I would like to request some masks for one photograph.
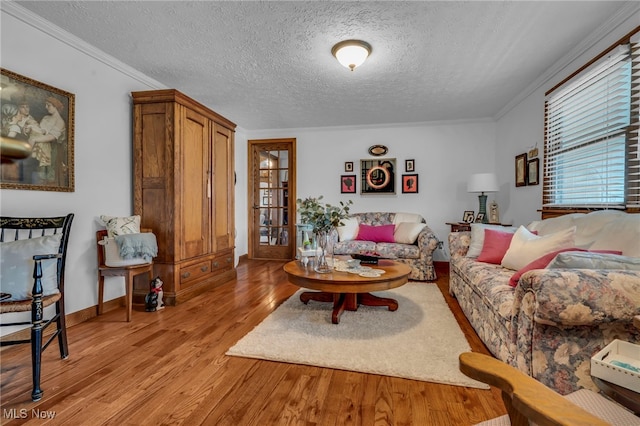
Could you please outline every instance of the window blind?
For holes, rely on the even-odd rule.
[[[640,89],[639,48],[632,38],[632,43],[619,46],[611,51],[548,95],[545,101],[545,151],[543,197],[543,207],[622,208],[640,204],[640,159],[638,155],[638,93]]]

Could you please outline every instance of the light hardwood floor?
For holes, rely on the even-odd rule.
[[[498,390],[482,390],[322,368],[225,356],[227,350],[298,289],[288,282],[282,270],[283,261],[242,261],[238,268],[238,278],[179,305],[154,313],[144,312],[144,306],[134,306],[132,323],[124,322],[121,308],[68,329],[70,357],[60,361],[56,342],[44,352],[42,382],[44,397],[38,404],[30,401],[31,383],[30,353],[28,345],[13,346],[1,352],[0,424],[131,425],[362,425],[469,425],[506,413]],[[439,271],[440,277],[437,282],[474,351],[488,353],[447,291],[448,280],[447,271]],[[36,414],[54,416],[52,420],[37,419]]]

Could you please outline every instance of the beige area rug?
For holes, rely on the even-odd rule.
[[[357,312],[345,311],[337,325],[331,323],[331,304],[311,301],[306,305],[299,300],[301,290],[288,299],[260,324],[227,351],[227,355],[325,367],[461,386],[488,389],[487,385],[469,378],[458,370],[458,355],[463,352],[470,351],[470,347],[441,293],[435,284],[411,283],[389,291],[374,293],[379,296],[396,298],[399,304],[398,311],[391,312],[385,307],[374,307],[360,306]]]

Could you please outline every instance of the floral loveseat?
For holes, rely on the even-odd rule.
[[[449,238],[450,258],[450,293],[456,297],[464,313],[482,340],[494,356],[512,365],[562,394],[566,394],[581,388],[597,389],[590,376],[590,358],[615,338],[640,344],[640,331],[632,325],[633,317],[640,314],[640,214],[606,211],[586,214],[575,214],[539,221],[517,230],[473,224],[470,232],[450,233]],[[557,247],[518,271],[502,266],[515,243],[517,233],[528,233],[531,241],[543,241],[563,239],[561,250]],[[495,230],[500,236],[510,232],[514,234],[502,261],[491,263],[479,261]],[[595,250],[614,250],[623,255],[594,253]],[[477,241],[484,231],[485,241]],[[474,253],[467,254],[475,243]],[[588,251],[572,251],[572,247]],[[528,231],[537,231],[537,237]],[[478,242],[482,248],[478,254]]]
[[[352,213],[349,219],[343,221],[344,226],[338,227],[333,236],[334,244],[333,252],[337,255],[346,255],[364,253],[376,253],[381,257],[392,259],[409,265],[412,269],[408,279],[422,281],[432,281],[436,279],[436,274],[433,264],[433,252],[439,246],[439,241],[420,215],[411,213],[376,212]]]

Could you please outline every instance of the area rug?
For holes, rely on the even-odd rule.
[[[302,289],[288,299],[261,323],[228,350],[227,355],[325,367],[461,386],[488,389],[487,385],[469,378],[458,370],[458,355],[463,352],[470,351],[470,347],[440,291],[435,284],[409,282],[402,287],[374,294],[384,297],[392,297],[398,301],[399,309],[392,313],[385,307],[374,307],[360,306],[356,312],[344,311],[337,325],[331,323],[331,304],[313,301],[306,305],[298,299]]]

